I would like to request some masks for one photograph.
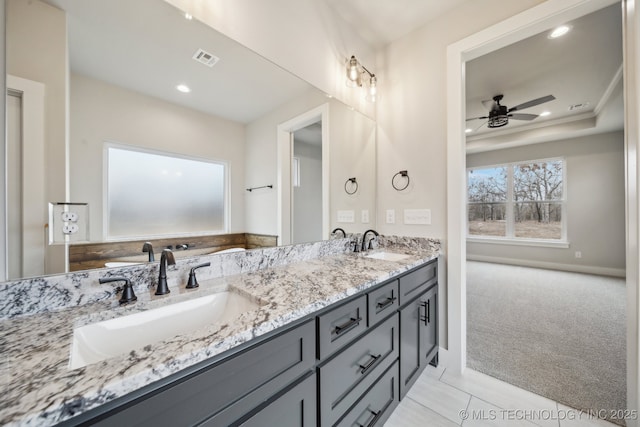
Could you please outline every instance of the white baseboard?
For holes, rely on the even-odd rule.
[[[608,268],[604,267],[580,265],[567,264],[530,260],[513,259],[509,258],[497,257],[478,255],[473,255],[467,254],[467,260],[474,261],[487,262],[528,267],[541,268],[545,269],[565,271],[606,276],[619,277],[623,278],[626,277],[626,271],[623,269]]]

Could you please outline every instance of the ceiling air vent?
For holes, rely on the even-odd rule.
[[[213,67],[219,60],[219,58],[210,53],[207,52],[202,49],[198,49],[195,53],[192,58],[198,62],[199,62],[210,67]]]
[[[584,109],[588,107],[589,106],[589,102],[582,102],[584,103],[579,103],[571,105],[568,108],[569,111],[574,111]]]

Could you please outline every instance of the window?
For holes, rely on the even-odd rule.
[[[513,239],[544,240],[566,240],[566,234],[564,224],[564,180],[565,163],[564,159],[541,160],[479,168],[468,169],[468,236]]]
[[[226,206],[227,168],[224,163],[190,158],[164,153],[136,150],[132,148],[106,144],[107,171],[106,234],[108,239],[194,234],[217,233],[226,233]]]

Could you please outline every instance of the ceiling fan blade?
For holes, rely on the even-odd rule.
[[[465,120],[467,121],[482,119],[488,119],[488,116],[480,116],[482,117],[468,118]]]
[[[557,99],[552,95],[548,95],[543,97],[539,98],[520,104],[513,107],[508,110],[510,112],[524,109],[528,108],[544,103],[551,101],[555,99]]]
[[[526,120],[528,121],[533,120],[539,116],[535,114],[533,114],[515,113],[517,114],[509,114],[508,117],[517,120]]]

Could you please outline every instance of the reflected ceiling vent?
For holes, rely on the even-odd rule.
[[[213,67],[219,60],[219,58],[212,54],[207,52],[202,49],[198,49],[195,53],[192,58],[198,62],[199,62],[210,67]]]
[[[586,108],[589,106],[589,102],[582,102],[584,103],[579,103],[571,105],[568,107],[568,111],[572,111],[581,110]]]

